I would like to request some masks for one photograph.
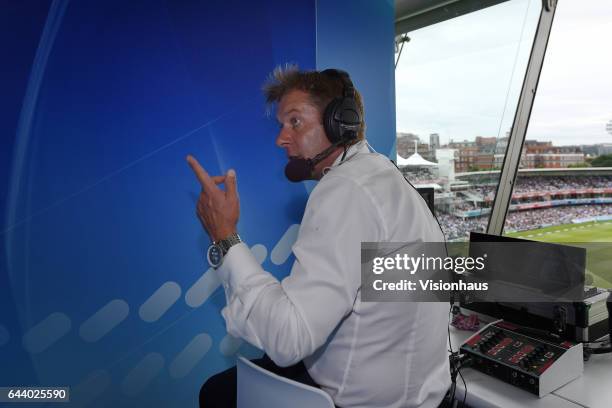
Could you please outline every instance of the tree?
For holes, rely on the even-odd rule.
[[[612,167],[612,154],[606,154],[608,155],[603,155],[599,156],[592,160],[591,165],[594,167]]]
[[[568,168],[583,168],[590,167],[589,163],[588,162],[584,162],[582,163],[576,163],[570,164],[569,163]]]

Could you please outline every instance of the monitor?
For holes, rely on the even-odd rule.
[[[435,215],[434,204],[434,189],[431,187],[415,187],[416,189],[423,198],[427,204],[431,212]]]

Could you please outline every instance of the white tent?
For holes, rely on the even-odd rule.
[[[417,142],[415,139],[415,153],[411,155],[408,159],[406,159],[397,154],[397,165],[400,167],[404,166],[419,167],[437,167],[438,165],[437,163],[431,162],[423,158],[417,151]]]

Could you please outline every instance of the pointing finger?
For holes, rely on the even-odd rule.
[[[212,191],[216,188],[215,183],[204,169],[194,157],[190,155],[187,156],[187,161],[190,166],[194,172],[201,185],[203,189],[207,190]]]

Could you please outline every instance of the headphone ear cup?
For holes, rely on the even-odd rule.
[[[344,97],[342,98],[337,98],[330,102],[326,108],[323,119],[324,129],[329,140],[332,144],[341,141],[348,142],[357,138],[357,131],[343,129],[341,125],[353,125],[358,126],[362,121],[361,115],[354,99]]]
[[[357,138],[359,128],[362,122],[361,115],[354,98],[343,97],[336,108],[336,112],[334,117],[338,127],[339,134],[341,139],[347,142],[351,142]]]
[[[363,120],[362,115],[358,107],[355,95],[356,91],[348,73],[344,71],[336,69],[326,69],[320,73],[342,80],[343,86],[342,97],[337,97],[328,104],[323,115],[323,121],[324,127],[327,137],[333,144],[342,142],[344,144],[351,142],[357,139],[359,132],[363,125]]]
[[[333,144],[341,140],[342,134],[341,135],[340,122],[335,119],[336,112],[339,106],[342,102],[343,98],[336,98],[327,105],[323,117],[323,123],[325,132],[328,139]]]

